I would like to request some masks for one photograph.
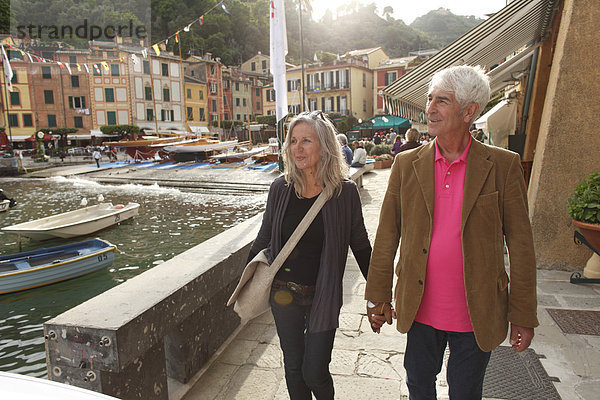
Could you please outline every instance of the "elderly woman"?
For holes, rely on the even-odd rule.
[[[422,144],[419,142],[420,138],[420,134],[417,129],[413,128],[409,128],[406,133],[407,142],[399,146],[394,155],[395,155],[401,152],[419,147]]]
[[[271,263],[322,191],[328,200],[277,274],[272,286],[270,303],[283,353],[287,387],[291,400],[312,399],[312,393],[318,399],[334,399],[333,381],[329,371],[329,364],[342,301],[342,279],[350,246],[363,275],[366,279],[371,250],[363,220],[360,197],[356,185],[348,179],[348,167],[343,157],[333,124],[319,110],[308,113],[302,113],[292,120],[282,151],[285,168],[284,176],[276,179],[271,186],[261,227],[251,249],[249,261],[261,250],[267,248],[267,257]]]

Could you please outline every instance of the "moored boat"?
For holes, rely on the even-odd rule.
[[[47,285],[81,276],[109,266],[113,264],[115,246],[108,242],[100,239],[95,239],[64,245],[39,249],[31,251],[0,256],[0,294],[10,293]]]
[[[0,201],[0,212],[1,212],[5,211],[9,209],[10,201],[11,200],[4,200]]]
[[[57,237],[62,238],[70,238],[90,234],[106,228],[138,215],[139,209],[139,204],[131,202],[126,205],[119,204],[114,206],[112,203],[104,203],[67,212],[47,217],[2,228],[1,231],[17,234],[37,240],[44,240]]]

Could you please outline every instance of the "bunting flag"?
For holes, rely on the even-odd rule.
[[[90,72],[88,67],[87,64],[84,64],[84,67],[87,73],[89,74]]]
[[[286,77],[285,58],[288,52],[285,13],[283,0],[270,0],[270,70],[273,77],[274,86],[276,98],[276,118],[278,122],[288,114]]]
[[[100,64],[102,65],[107,73],[110,71],[110,68],[107,62],[102,61]]]
[[[65,63],[65,67],[66,67],[70,75],[72,75],[72,73],[69,63]]]
[[[157,56],[161,55],[160,54],[159,46],[158,44],[154,44],[152,47],[154,50]]]
[[[176,43],[179,43],[179,31],[177,31],[175,35],[175,39]]]
[[[93,64],[93,66],[96,72],[101,75],[101,71],[97,64]]]
[[[202,25],[203,25],[204,16],[202,15],[198,20],[199,24]]]
[[[62,64],[60,61],[57,61],[58,66],[62,69],[64,68],[63,62]]]
[[[185,26],[183,30],[186,32],[189,32],[190,31],[190,27],[191,25],[192,24],[186,26],[186,28]]]
[[[76,64],[78,72],[81,72],[81,67],[79,63]]]
[[[13,79],[13,72],[11,66],[4,48],[4,46],[0,46],[2,49],[2,59],[4,74],[4,78],[6,85],[7,89],[12,92],[13,89],[11,80]]]
[[[230,15],[232,14],[227,10],[227,9],[224,3],[221,1],[219,4],[224,11],[225,12]]]
[[[145,58],[147,58],[148,54],[148,49],[146,48],[145,47],[142,51],[142,56]]]
[[[131,58],[134,65],[137,65],[139,63],[139,59],[135,54],[131,54]]]
[[[313,8],[311,2],[311,0],[301,0],[301,2],[303,6],[303,10],[306,12],[311,13],[313,12]]]

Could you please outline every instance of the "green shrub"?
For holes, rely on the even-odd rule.
[[[571,218],[578,221],[594,224],[600,224],[600,171],[591,174],[583,181],[575,187],[574,192],[568,200],[568,213]]]
[[[378,144],[380,145],[374,145],[372,149],[367,153],[371,155],[372,156],[376,156],[384,154],[391,154],[392,146],[393,145],[382,144]]]
[[[371,151],[375,145],[371,142],[364,142],[364,147],[368,155]]]

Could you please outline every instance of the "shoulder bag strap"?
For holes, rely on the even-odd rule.
[[[327,200],[325,197],[324,191],[323,190],[302,220],[296,228],[271,265],[273,267],[277,270],[279,269],[281,265],[288,257],[319,212]]]

